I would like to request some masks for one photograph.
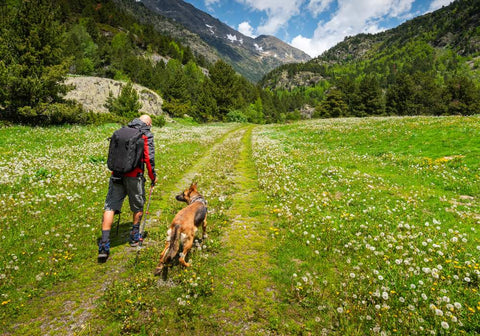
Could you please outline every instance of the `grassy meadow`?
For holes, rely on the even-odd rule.
[[[112,230],[112,252],[107,264],[98,264],[96,258],[103,204],[107,189],[107,139],[118,125],[43,128],[16,126],[0,128],[0,203],[3,208],[0,230],[0,333],[7,335],[172,335],[176,334],[215,335],[335,335],[480,334],[480,116],[467,117],[417,117],[314,120],[282,125],[213,124],[196,126],[178,123],[154,130],[156,145],[156,165],[160,180],[153,193],[144,247],[139,251],[126,245],[131,218],[125,201],[118,235]],[[208,240],[191,252],[192,268],[171,267],[166,280],[151,275],[163,248],[167,226],[182,205],[172,198],[193,180],[198,182],[200,191],[208,201]]]

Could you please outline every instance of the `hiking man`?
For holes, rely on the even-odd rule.
[[[121,210],[124,199],[128,194],[130,208],[133,213],[133,224],[130,233],[130,246],[137,246],[141,237],[139,229],[145,201],[145,187],[144,168],[147,167],[148,174],[153,186],[157,181],[155,169],[154,150],[154,138],[151,132],[152,119],[147,115],[142,115],[129,123],[128,127],[138,130],[141,134],[138,135],[139,151],[140,158],[138,164],[132,170],[125,173],[120,173],[113,171],[109,181],[109,187],[105,202],[102,226],[102,237],[99,243],[99,248],[98,259],[104,261],[108,258],[110,251],[110,242],[109,237],[114,218],[115,212]]]

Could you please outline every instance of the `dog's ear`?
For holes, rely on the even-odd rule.
[[[192,182],[190,188],[191,191],[196,191],[197,189],[197,182]]]

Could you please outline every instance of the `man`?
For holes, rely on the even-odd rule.
[[[145,187],[144,168],[147,167],[148,175],[154,185],[157,181],[155,169],[154,152],[154,139],[151,131],[152,119],[147,115],[142,115],[129,123],[128,127],[137,129],[142,132],[143,144],[143,155],[138,166],[131,171],[120,175],[113,173],[110,179],[108,192],[105,203],[102,225],[102,237],[99,243],[99,252],[98,257],[99,261],[106,261],[110,252],[110,242],[109,237],[114,218],[115,212],[121,210],[124,199],[128,194],[130,208],[133,213],[133,223],[130,235],[130,246],[138,246],[140,237],[139,227],[143,213],[143,209],[145,201]]]

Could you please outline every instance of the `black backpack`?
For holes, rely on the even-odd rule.
[[[144,141],[142,137],[143,133],[139,129],[128,127],[123,127],[115,131],[110,139],[110,143],[107,164],[108,168],[115,173],[122,174],[132,171],[134,168],[138,167],[143,155]]]

